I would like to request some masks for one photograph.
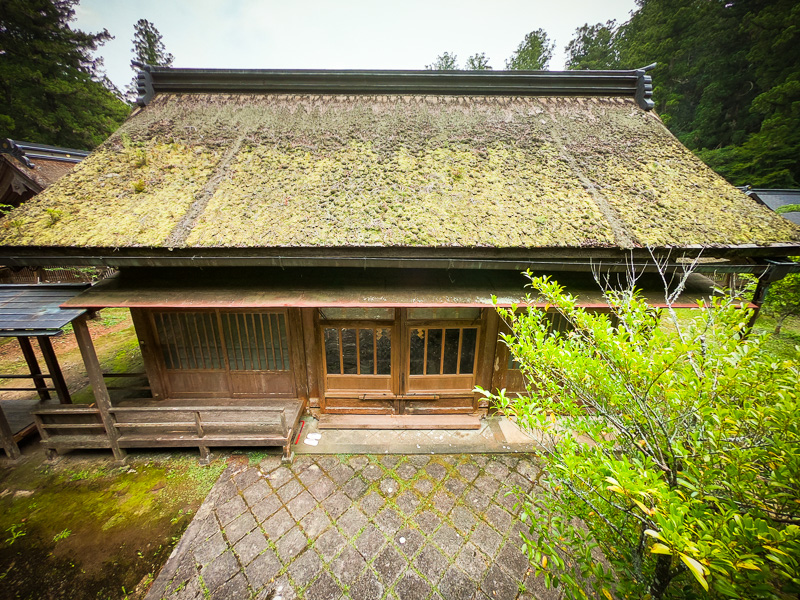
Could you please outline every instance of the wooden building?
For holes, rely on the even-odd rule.
[[[506,306],[523,300],[523,269],[552,274],[591,307],[606,307],[591,272],[598,269],[623,276],[631,266],[645,274],[638,283],[663,294],[654,263],[681,270],[684,257],[704,256],[682,301],[688,305],[711,291],[701,272],[751,272],[766,282],[793,268],[780,259],[800,249],[800,230],[716,176],[673,137],[652,110],[650,78],[645,70],[548,72],[320,71],[230,71],[147,67],[140,74],[140,106],[125,124],[69,175],[10,215],[24,226],[0,228],[3,261],[13,265],[74,264],[117,267],[121,272],[63,305],[83,309],[130,307],[154,397],[120,406],[110,405],[99,384],[96,418],[107,425],[101,442],[121,456],[125,448],[153,445],[233,445],[284,443],[288,451],[294,425],[303,411],[312,411],[329,427],[354,419],[380,426],[381,415],[393,415],[394,427],[472,427],[487,408],[473,391],[475,386],[519,388],[523,382],[497,338],[501,325],[490,301],[493,294]],[[80,435],[68,441],[49,440],[51,448],[82,447]],[[47,219],[51,210],[61,211],[57,223]]]

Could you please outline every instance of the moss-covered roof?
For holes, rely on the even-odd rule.
[[[0,245],[102,248],[458,247],[465,248],[609,248],[800,244],[800,229],[754,201],[712,172],[670,134],[654,113],[643,111],[631,98],[369,95],[159,94],[68,175],[0,221]]]

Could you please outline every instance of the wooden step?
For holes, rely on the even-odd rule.
[[[394,430],[413,429],[435,430],[444,429],[477,429],[481,427],[480,418],[474,415],[466,414],[434,415],[357,415],[324,414],[319,417],[318,429],[390,429]]]

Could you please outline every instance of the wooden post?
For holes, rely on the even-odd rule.
[[[308,369],[307,369],[303,335],[302,320],[300,309],[294,308],[289,308],[287,314],[291,360],[295,385],[295,392],[298,397],[303,399],[304,405],[308,403],[309,396],[308,383]]]
[[[41,401],[45,401],[50,399],[50,395],[47,389],[47,385],[40,375],[42,374],[37,360],[31,344],[29,338],[24,336],[21,336],[17,338],[21,348],[22,352],[27,364],[35,386]]]
[[[123,461],[126,456],[125,450],[120,448],[118,442],[118,432],[115,426],[114,417],[110,414],[111,403],[102,372],[88,328],[85,314],[73,320],[73,327],[76,338],[93,390],[96,403],[109,439],[112,451],[116,460]]]
[[[61,404],[72,404],[71,397],[49,336],[37,336],[39,346],[45,361],[50,376],[57,395]]]
[[[159,365],[163,360],[156,352],[156,347],[155,340],[152,334],[148,313],[143,309],[138,309],[132,308],[130,312],[134,326],[139,342],[146,374],[150,387],[153,399],[158,400],[163,400],[166,395]]]
[[[320,366],[321,354],[316,342],[317,338],[317,331],[315,317],[316,309],[310,307],[301,309],[301,321],[305,354],[305,360],[307,369],[308,391],[311,406],[315,408],[319,408],[322,385],[320,381]]]
[[[484,313],[484,317],[483,321],[485,325],[483,329],[484,337],[480,345],[476,383],[485,389],[491,390],[492,382],[500,321],[499,315],[494,307],[483,309]],[[479,395],[475,393],[474,400],[474,408],[476,408],[479,400]]]
[[[1,405],[0,406],[0,437],[6,454],[11,460],[15,460],[20,457],[21,453],[17,444],[14,439],[14,435],[9,424]]]

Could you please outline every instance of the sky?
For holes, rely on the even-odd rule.
[[[556,70],[564,68],[564,48],[579,26],[615,19],[624,23],[635,8],[634,0],[314,0],[80,0],[72,26],[90,33],[106,29],[115,37],[99,49],[109,78],[122,90],[134,77],[130,65],[134,22],[142,18],[150,20],[161,33],[167,50],[175,56],[174,67],[233,68],[405,69],[422,69],[444,51],[455,53],[462,66],[467,56],[484,51],[492,67],[500,70],[527,33],[542,27],[557,45],[549,68]],[[643,65],[627,65],[632,69]]]

